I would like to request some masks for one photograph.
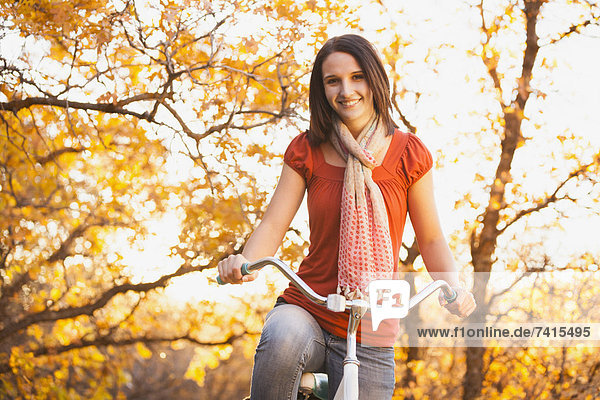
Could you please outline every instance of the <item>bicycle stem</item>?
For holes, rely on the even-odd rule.
[[[356,335],[362,318],[367,311],[369,307],[368,303],[363,300],[353,300],[351,301],[350,317],[347,332],[347,354],[344,360],[343,364],[352,363],[359,365],[359,362],[356,355]]]

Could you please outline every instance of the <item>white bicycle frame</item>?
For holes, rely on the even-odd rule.
[[[241,270],[244,276],[271,264],[276,267],[308,298],[315,303],[321,305],[334,312],[342,312],[349,309],[350,314],[347,332],[347,339],[346,356],[343,362],[343,377],[333,400],[358,400],[358,373],[359,361],[356,354],[356,334],[362,318],[369,308],[369,303],[364,300],[348,300],[343,295],[331,294],[326,297],[317,294],[282,261],[273,257],[267,257],[257,260],[256,262],[243,264]],[[411,309],[437,290],[441,289],[447,301],[451,302],[455,300],[456,294],[452,288],[443,280],[438,280],[431,283],[409,300],[408,309]],[[311,373],[304,373],[303,377],[304,381],[309,377]],[[222,284],[221,279],[217,278],[218,283]]]

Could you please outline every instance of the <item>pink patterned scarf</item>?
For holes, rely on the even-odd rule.
[[[335,133],[331,139],[332,145],[347,162],[341,204],[341,219],[338,270],[338,292],[349,298],[362,298],[369,282],[376,279],[391,279],[394,271],[393,254],[386,208],[381,191],[372,178],[372,170],[376,165],[376,157],[387,150],[385,135],[385,129],[374,115],[356,140],[347,127],[338,119],[335,124]]]

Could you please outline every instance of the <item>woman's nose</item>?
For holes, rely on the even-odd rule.
[[[352,93],[351,82],[350,82],[346,80],[341,80],[340,85],[340,93],[339,91],[340,96],[344,97],[351,94]]]

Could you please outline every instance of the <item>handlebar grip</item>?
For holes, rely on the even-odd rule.
[[[251,272],[248,268],[250,264],[248,263],[243,263],[240,270],[241,270],[242,276],[251,274]]]
[[[457,297],[457,292],[452,288],[449,289],[452,291],[452,294],[449,298],[444,292],[443,295],[444,297],[448,304],[449,304],[455,301]]]
[[[250,263],[243,263],[240,270],[242,274],[242,276],[251,274],[251,271],[248,270],[249,264]],[[220,276],[217,277],[217,282],[219,285],[223,285],[228,284],[221,280]]]

